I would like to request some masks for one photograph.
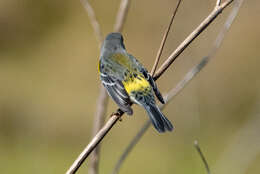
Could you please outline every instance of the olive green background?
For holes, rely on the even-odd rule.
[[[64,173],[91,139],[92,123],[99,91],[100,82],[97,72],[97,64],[99,56],[99,48],[87,14],[79,0],[73,1],[43,0],[39,1],[31,0],[0,0],[0,173],[34,173],[41,174]],[[190,173],[197,174],[206,173],[204,166],[193,145],[193,141],[197,138],[214,174],[258,174],[260,170],[260,140],[259,136],[260,128],[260,88],[259,74],[260,55],[259,51],[260,39],[260,2],[256,0],[244,1],[236,19],[227,34],[217,54],[192,82],[171,102],[163,112],[174,124],[176,128],[173,133],[159,134],[151,127],[129,156],[122,167],[121,174],[140,173],[159,173],[163,174],[178,173]],[[127,50],[136,57],[150,70],[152,65],[165,29],[169,22],[172,11],[176,4],[177,0],[166,0],[160,1],[150,0],[136,1],[132,0],[131,5],[123,33]],[[231,5],[193,42],[157,82],[159,89],[165,93],[177,84],[189,69],[199,62],[202,57],[208,54],[217,35],[231,9]],[[147,119],[145,111],[138,106],[134,106],[134,117],[123,117],[123,121],[118,123],[103,140],[101,154],[100,173],[110,173],[123,150]],[[215,4],[215,0],[201,0],[197,1],[183,0],[170,34],[160,64],[164,61],[177,46],[210,12]],[[104,35],[112,31],[120,0],[91,0]],[[107,117],[116,109],[116,105],[110,100]],[[87,173],[87,167],[85,163],[78,173]]]

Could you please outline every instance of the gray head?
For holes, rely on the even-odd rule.
[[[125,47],[123,41],[123,36],[119,33],[111,33],[107,35],[103,43],[101,51],[101,54],[105,54],[106,51],[106,55],[108,53],[120,52],[124,52],[125,51]]]

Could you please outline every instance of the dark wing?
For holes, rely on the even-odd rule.
[[[158,88],[157,87],[157,86],[151,75],[148,73],[146,69],[142,68],[141,71],[144,76],[150,84],[151,85],[154,92],[159,101],[163,104],[165,104],[164,100]]]
[[[131,59],[133,60],[135,64],[137,64],[139,70],[144,76],[152,87],[153,90],[155,94],[159,101],[163,104],[165,104],[164,100],[159,90],[158,89],[156,84],[152,77],[148,72],[138,60],[133,56],[129,54],[128,54],[130,58]]]
[[[130,104],[131,102],[129,96],[126,91],[121,81],[112,76],[109,75],[105,73],[100,72],[100,74],[101,80],[105,88],[107,89],[108,93],[116,103],[122,111],[128,113],[126,114],[131,115],[133,114],[133,110],[131,108]]]

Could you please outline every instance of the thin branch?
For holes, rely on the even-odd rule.
[[[132,140],[125,150],[124,151],[124,152],[120,157],[113,170],[112,174],[116,174],[120,172],[119,171],[123,163],[128,155],[132,150],[133,148],[144,134],[149,127],[150,127],[151,123],[151,121],[149,120],[147,120],[142,128],[136,135]]]
[[[165,32],[162,40],[158,51],[157,54],[155,61],[155,62],[151,71],[151,76],[153,76],[156,70],[161,56],[164,46],[166,42],[166,40],[168,36],[170,30],[174,19],[177,13],[177,11],[180,5],[181,1],[182,0],[179,0],[176,7],[175,8],[173,14],[172,14],[170,22]]]
[[[210,171],[210,170],[209,166],[205,157],[202,152],[197,140],[194,141],[194,146],[199,154],[204,164],[208,174],[212,173]]]
[[[224,2],[219,6],[215,8],[214,9],[206,19],[190,34],[177,48],[169,57],[163,64],[159,69],[154,76],[154,79],[158,79],[168,68],[174,61],[190,44],[201,32],[205,30],[210,23],[227,7],[233,0],[227,0]]]
[[[217,0],[216,3],[216,7],[219,6],[220,6],[221,2],[221,0]]]
[[[108,100],[108,96],[105,89],[102,84],[101,86],[100,84],[100,94],[97,101],[96,111],[93,122],[92,137],[94,137],[102,127],[104,124],[105,120],[105,116],[107,108]],[[103,36],[100,27],[99,23],[97,20],[94,10],[88,1],[89,0],[80,0],[86,11],[89,17],[89,19],[91,23],[96,37],[98,42],[99,47],[101,47],[101,44],[103,40]],[[94,150],[90,157],[89,174],[96,174],[98,173],[99,159],[100,146]]]
[[[104,125],[108,102],[108,96],[106,91],[102,84],[100,86],[100,93],[97,102],[96,108],[96,112],[94,118],[92,133],[92,137],[96,137],[95,136],[102,127]],[[100,154],[100,146],[97,146],[93,151],[90,157],[90,162],[88,172],[89,170],[89,174],[96,174],[98,173]]]
[[[96,111],[93,122],[92,137],[94,137],[102,127],[104,124],[105,120],[105,116],[107,108],[108,100],[108,96],[105,89],[102,84],[101,86],[100,84],[100,92],[97,102]],[[101,47],[101,45],[103,41],[103,36],[100,27],[99,23],[97,20],[94,10],[88,1],[89,0],[80,0],[86,11],[89,17],[89,19],[92,25],[96,38],[97,38],[99,47]],[[90,157],[89,174],[96,174],[98,173],[99,159],[100,146],[94,150]]]
[[[162,109],[174,98],[182,91],[185,87],[208,63],[214,56],[219,48],[223,40],[225,35],[233,22],[237,14],[242,2],[239,4],[235,4],[222,29],[217,36],[212,48],[209,53],[209,55],[205,57],[185,75],[185,77],[177,84],[175,88],[174,88],[169,92],[167,94],[164,98],[165,102],[166,102],[165,105],[161,105],[159,109]],[[132,150],[137,143],[142,137],[146,131],[147,131],[151,124],[150,120],[148,120],[142,127],[131,141],[124,151],[123,152],[123,153],[119,158],[112,173],[113,174],[115,174],[119,172],[120,168],[122,165],[127,156]]]
[[[216,7],[219,6],[220,6],[221,2],[221,0],[217,0],[216,3]]]
[[[123,27],[126,20],[126,18],[130,5],[130,0],[121,0],[120,6],[118,12],[116,20],[114,27],[114,31],[117,32],[122,32]]]
[[[210,56],[216,53],[217,50],[220,46],[223,40],[225,35],[231,26],[238,13],[239,10],[243,2],[243,0],[235,0],[234,6],[233,7],[224,25],[224,26],[218,35],[216,40],[215,41],[215,48],[211,51]]]
[[[67,172],[67,174],[72,174],[76,172],[83,162],[89,155],[93,150],[110,130],[113,126],[119,119],[124,113],[122,112],[118,112],[116,113],[111,115],[110,119],[107,122],[104,126],[91,141],[81,154],[78,157],[74,162]],[[191,35],[181,44],[182,48],[179,46],[180,47],[176,48],[182,51],[177,51],[178,55],[175,53],[172,54],[167,60],[171,62],[172,60],[169,60],[170,59],[172,59],[172,55],[176,55],[174,57],[175,60],[191,42],[193,40],[214,20],[221,12],[224,8],[228,6],[234,0],[228,0],[223,3],[220,6],[217,10],[213,10],[213,11],[200,25],[195,31],[193,31]],[[153,80],[157,80],[165,71],[170,65],[172,63],[170,63],[166,66],[162,66],[156,73],[156,75]],[[214,18],[211,17],[214,16]],[[197,29],[200,28],[200,30]],[[204,22],[207,21],[209,22]]]
[[[94,11],[92,7],[89,3],[88,0],[80,0],[86,11],[88,15],[93,28],[95,33],[95,35],[99,43],[99,46],[101,46],[101,44],[103,41],[103,35],[101,31],[100,26],[98,22]]]
[[[110,117],[110,118],[103,127],[90,142],[87,146],[82,152],[72,165],[70,168],[66,173],[67,174],[73,174],[78,170],[81,165],[89,155],[96,147],[101,141],[104,137],[118,120],[121,117],[114,115]]]

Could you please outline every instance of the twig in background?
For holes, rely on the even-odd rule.
[[[93,122],[92,137],[94,137],[104,124],[106,111],[107,111],[108,100],[108,96],[105,89],[101,83],[100,88],[99,96],[97,100],[96,110]],[[99,22],[97,20],[94,10],[88,1],[89,0],[80,0],[86,11],[89,17],[90,22],[91,22],[94,33],[97,39],[99,48],[100,48],[103,41],[103,36],[101,31]],[[90,157],[90,163],[88,171],[89,171],[89,174],[96,174],[98,173],[99,159],[100,146],[98,146],[93,152]]]
[[[163,64],[159,69],[154,76],[154,79],[158,79],[163,73],[163,72],[167,70],[167,66],[168,68],[180,54],[184,51],[186,47],[190,45],[190,44],[201,32],[205,30],[210,23],[227,7],[233,0],[226,0],[226,1],[219,5],[220,6],[215,6],[215,8],[213,10],[205,20],[189,35],[177,48],[169,57]]]
[[[169,102],[171,100],[180,93],[189,82],[201,71],[214,56],[219,48],[220,47],[225,35],[233,22],[235,17],[237,14],[243,0],[239,0],[241,4],[236,3],[231,11],[229,16],[228,16],[226,21],[222,29],[219,33],[213,45],[213,47],[210,51],[209,55],[205,57],[185,75],[185,77],[177,84],[175,88],[174,88],[169,92],[167,94],[164,98],[166,102],[165,105],[160,105],[160,109],[163,109]],[[113,170],[112,174],[117,174],[120,169],[120,168],[127,156],[132,150],[137,143],[142,137],[146,131],[147,131],[151,124],[150,120],[147,120],[142,127],[135,136],[130,142],[129,144],[123,152],[116,164]]]
[[[194,146],[199,154],[199,155],[201,158],[203,162],[203,164],[204,164],[208,174],[212,173],[210,171],[210,170],[209,166],[205,157],[202,152],[197,140],[194,141]]]
[[[110,118],[102,128],[91,141],[78,157],[71,166],[66,173],[67,174],[72,174],[76,173],[76,172],[83,163],[85,160],[89,155],[96,147],[100,142],[103,138],[109,131],[118,120],[121,117],[115,116],[114,116]]]
[[[154,65],[153,66],[151,72],[151,76],[153,77],[158,65],[163,49],[166,42],[166,40],[168,36],[170,30],[174,19],[176,14],[181,2],[181,0],[179,0],[171,17],[170,23],[169,24],[165,32],[162,40],[158,51],[157,54]]]
[[[226,166],[227,164],[232,168],[232,172],[238,174],[244,174],[252,162],[256,159],[260,152],[260,143],[257,139],[259,136],[259,128],[260,120],[259,111],[255,111],[256,115],[249,119],[241,128],[235,135],[233,139],[229,145],[224,151],[214,168],[216,168],[219,173],[230,173],[227,168],[221,168],[221,166]],[[232,11],[227,20],[223,29],[222,33],[226,33],[228,29],[233,22],[244,0],[236,0]],[[220,43],[224,35],[219,35],[219,36]],[[259,108],[259,104],[256,104],[255,108]],[[219,42],[216,42],[217,45]]]
[[[96,137],[95,136],[102,127],[104,125],[108,102],[108,96],[106,90],[101,83],[100,87],[100,91],[99,96],[97,101],[96,112],[94,117],[92,133],[92,137]],[[100,150],[101,146],[97,146],[93,151],[90,157],[88,172],[89,170],[89,174],[98,174],[99,163],[100,155]]]
[[[104,126],[90,142],[84,150],[77,158],[69,169],[68,168],[67,174],[71,174],[75,173],[82,164],[83,162],[104,137],[110,130],[113,126],[119,119],[124,113],[120,112],[121,113],[116,112],[116,114],[112,114],[109,119]],[[203,31],[222,11],[226,7],[234,0],[228,0],[223,3],[215,10],[214,9],[207,18],[202,22],[196,30],[196,32],[194,30],[191,34],[195,36],[189,41],[190,36],[188,36],[189,39],[185,38],[185,42],[182,43],[177,49],[181,50],[176,56],[175,53],[170,54],[175,55],[174,58],[175,60],[191,42],[193,40]],[[168,66],[163,66],[156,72],[157,76],[158,77],[154,78],[156,80],[161,76],[170,65],[172,62],[172,60],[170,60],[170,64],[166,65]],[[172,59],[172,56],[171,56],[166,60]],[[204,22],[210,20],[208,19],[212,20],[209,22]],[[201,28],[201,30],[197,30],[199,28]],[[214,18],[211,17],[214,16]],[[186,43],[188,41],[190,42]],[[182,46],[183,48],[180,47]]]
[[[108,96],[105,89],[101,83],[100,88],[99,96],[97,100],[96,110],[93,122],[92,137],[94,137],[104,124],[106,111],[107,111],[108,97]],[[103,40],[103,36],[101,31],[99,22],[97,20],[94,10],[88,1],[89,0],[80,0],[86,11],[89,17],[89,19],[91,23],[96,37],[98,41],[98,45],[100,49]],[[98,146],[93,152],[90,157],[90,163],[88,171],[89,171],[89,174],[96,174],[98,173],[99,159],[100,146]]]
[[[114,31],[117,32],[121,32],[123,28],[124,24],[126,20],[126,18],[130,5],[130,0],[121,0],[120,6],[118,12],[116,20],[114,27]]]
[[[135,145],[136,145],[139,140],[150,126],[151,124],[150,120],[148,120],[143,126],[142,128],[132,140],[125,150],[123,154],[121,155],[114,168],[111,174],[118,174],[121,167],[126,158],[130,153]]]
[[[94,11],[92,7],[89,3],[88,0],[80,0],[86,11],[88,15],[93,28],[95,33],[95,35],[99,43],[99,46],[101,46],[101,44],[103,41],[103,35],[101,31],[100,26],[96,18],[95,12]]]
[[[217,0],[216,2],[216,6],[220,6],[221,2],[221,0]]]
[[[233,7],[222,29],[219,33],[215,42],[215,45],[213,49],[209,55],[211,56],[216,53],[217,50],[220,46],[222,42],[225,35],[231,26],[234,20],[237,15],[240,8],[243,2],[243,0],[235,0],[234,6]]]

